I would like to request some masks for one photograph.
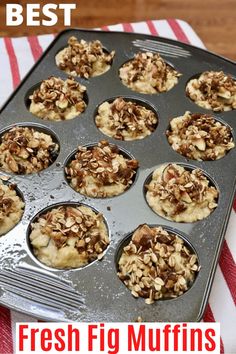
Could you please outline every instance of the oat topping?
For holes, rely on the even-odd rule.
[[[160,55],[149,52],[140,52],[135,55],[133,59],[123,65],[120,69],[120,77],[124,85],[130,88],[135,91],[148,94],[159,93],[168,91],[176,85],[178,81],[178,77],[182,75],[179,73],[166,63]]]
[[[97,214],[90,208],[86,206],[60,206],[52,209],[44,214],[40,215],[36,221],[31,224],[31,230],[30,239],[34,254],[41,262],[49,266],[61,269],[78,268],[92,262],[97,259],[102,260],[103,254],[109,243],[108,233],[102,213]]]
[[[2,135],[0,146],[0,169],[7,172],[18,174],[28,174],[38,172],[50,166],[55,160],[59,152],[59,146],[53,141],[51,136],[47,134],[38,131],[33,128],[25,127],[14,127]]]
[[[210,182],[200,169],[188,170],[179,165],[173,164],[162,165],[162,166],[154,171],[151,182],[146,186],[147,190],[146,198],[149,205],[158,215],[170,220],[180,222],[193,222],[207,217],[217,206],[218,192],[216,188],[210,185]]]
[[[208,114],[196,113],[198,114],[192,114],[189,112],[185,112],[184,116],[177,117],[171,120],[170,125],[170,129],[166,132],[169,142],[174,150],[188,158],[198,160],[216,160],[221,158],[231,149],[235,146],[230,128],[227,126],[214,119],[214,117]]]
[[[98,198],[112,197],[121,194],[131,186],[138,167],[138,161],[136,160],[129,159],[122,154],[117,146],[109,144],[107,141],[103,140],[98,143],[98,145],[91,147],[79,147],[74,159],[68,165],[65,170],[67,178],[70,182],[71,187],[80,193],[92,197],[100,197]]]
[[[207,71],[202,73],[198,79],[194,79],[189,81],[186,88],[186,92],[189,97],[197,104],[202,107],[207,109],[211,109],[214,111],[228,111],[236,108],[236,81],[229,75],[227,75],[222,71],[217,72],[213,71]]]
[[[129,141],[133,140],[142,139],[151,134],[155,130],[158,120],[156,115],[152,110],[148,109],[141,105],[131,101],[127,101],[120,97],[116,99],[111,103],[105,102],[99,106],[98,110],[98,114],[96,117],[96,124],[99,129],[106,135],[114,138],[120,140],[125,140]]]
[[[68,39],[68,47],[65,48],[56,55],[56,63],[59,68],[69,74],[86,78],[93,77],[100,75],[104,73],[110,69],[115,52],[107,53],[103,48],[102,43],[98,40],[87,42],[84,40],[79,40],[73,36]]]
[[[150,227],[145,224],[139,226],[133,234],[131,240],[128,245],[124,248],[118,264],[119,268],[118,276],[131,291],[132,295],[137,298],[141,297],[145,298],[146,304],[152,304],[155,300],[162,299],[175,298],[179,296],[189,289],[193,282],[199,269],[197,256],[190,251],[185,245],[183,240],[176,235],[166,231],[161,227]]]
[[[30,108],[30,112],[35,115],[43,119],[48,120],[52,120],[56,121],[67,120],[72,119],[80,114],[85,110],[86,106],[84,99],[86,87],[78,83],[74,78],[70,77],[64,81],[62,79],[52,76],[47,79],[42,81],[39,89],[35,90],[29,98],[31,101]]]
[[[4,184],[0,178],[0,236],[6,233],[12,229],[20,220],[23,214],[24,207],[24,203],[18,195],[17,196],[16,189],[16,185],[12,184]]]

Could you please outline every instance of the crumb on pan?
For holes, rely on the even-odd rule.
[[[61,269],[79,268],[88,264],[97,259],[101,260],[109,243],[108,232],[104,220],[103,215],[95,213],[90,207],[84,206],[60,206],[52,209],[44,214],[40,215],[36,221],[31,224],[30,242],[33,248],[33,252],[39,261],[50,267]]]
[[[217,206],[218,195],[218,191],[215,187],[210,185],[210,182],[200,169],[188,170],[181,166],[176,164],[165,164],[155,170],[153,174],[150,182],[146,187],[147,191],[146,198],[149,205],[157,214],[169,220],[180,222],[192,222],[203,219],[210,215]]]
[[[86,87],[78,83],[74,78],[70,77],[65,80],[52,76],[47,79],[42,81],[39,88],[35,90],[29,98],[31,102],[29,110],[33,114],[39,117],[39,118],[47,120],[60,121],[73,119],[84,111],[86,107],[85,97]]]
[[[11,230],[20,220],[23,214],[24,208],[24,203],[21,198],[17,195],[16,190],[16,185],[14,184],[4,184],[0,178],[0,236],[5,234]]]
[[[155,300],[162,299],[176,298],[186,292],[192,284],[199,269],[197,257],[190,249],[186,247],[183,240],[178,236],[165,230],[161,227],[150,227],[145,224],[139,226],[133,234],[130,242],[124,248],[118,263],[118,276],[130,290],[133,296],[137,298],[141,297],[145,298],[146,304],[152,304]]]
[[[106,135],[114,138],[118,140],[124,140],[129,141],[133,140],[142,139],[151,134],[155,129],[157,125],[158,120],[156,114],[151,110],[146,108],[140,104],[131,101],[127,101],[120,97],[111,102],[105,102],[99,106],[97,115],[95,120],[98,128]]]
[[[120,194],[127,190],[131,186],[138,167],[138,161],[130,159],[124,156],[117,146],[109,144],[107,141],[103,140],[93,147],[84,147],[80,146],[74,158],[65,169],[66,175],[72,188],[80,193],[88,196],[101,198],[112,197]]]
[[[50,135],[36,130],[36,129],[28,127],[17,127],[17,125],[2,135],[0,146],[0,169],[7,172],[18,174],[28,174],[38,172],[50,166],[55,160],[59,152],[59,146],[52,139]]]
[[[84,40],[79,40],[73,36],[68,39],[68,46],[59,52],[56,56],[56,63],[59,68],[67,73],[72,75],[86,78],[98,76],[106,72],[110,69],[115,52],[107,53],[103,48],[102,43],[98,40],[87,42]]]
[[[195,103],[201,107],[215,111],[228,111],[236,108],[236,82],[231,76],[226,74],[222,71],[217,72],[213,71],[207,71],[200,74],[199,78],[193,79],[189,81],[186,87],[186,93]]]
[[[198,160],[216,160],[224,157],[227,152],[235,146],[230,127],[216,120],[212,115],[200,113],[193,114],[187,111],[183,116],[173,118],[170,123],[170,128],[166,133],[170,144],[174,150],[188,158]]]
[[[159,54],[150,52],[140,52],[135,55],[133,59],[129,61],[122,66],[119,71],[121,80],[124,85],[130,88],[135,91],[142,93],[151,94],[164,92],[168,91],[175,86],[178,82],[178,77],[182,75],[179,73],[170,66],[164,60]]]

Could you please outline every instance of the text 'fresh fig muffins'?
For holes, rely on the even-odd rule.
[[[183,116],[173,118],[170,123],[170,128],[166,131],[168,141],[174,150],[186,157],[191,159],[207,161],[208,160],[216,160],[225,156],[225,154],[235,146],[232,135],[231,128],[216,120],[212,115],[200,113],[193,114],[187,111]]]
[[[138,161],[127,157],[121,152],[117,146],[109,144],[107,141],[103,140],[96,145],[91,147],[84,147],[80,146],[74,157],[69,162],[65,169],[66,177],[69,182],[71,187],[76,191],[82,194],[90,197],[99,198],[113,197],[121,194],[127,190],[133,184],[138,166]]]
[[[174,69],[164,61],[164,60],[159,54],[150,52],[140,52],[135,55],[133,59],[127,62],[120,68],[119,72],[120,78],[123,84],[128,87],[132,90],[138,92],[148,94],[153,94],[160,93],[168,91],[175,86],[178,82],[178,78],[182,75]]]
[[[101,104],[98,108],[98,113],[95,119],[96,124],[100,131],[106,135],[115,139],[120,140],[124,140],[129,141],[142,139],[150,135],[156,128],[158,121],[157,115],[151,110],[138,103],[124,99],[120,97],[111,102],[107,101]]]
[[[31,113],[42,119],[46,120],[57,121],[63,121],[72,119],[81,114],[85,110],[86,106],[86,95],[86,87],[78,83],[75,79],[70,77],[65,80],[52,76],[47,79],[42,81],[39,88],[35,90],[29,98],[30,102],[31,101],[29,109]]]
[[[130,290],[132,295],[137,298],[141,297],[145,298],[146,304],[151,304],[160,299],[168,299],[175,298],[181,295],[190,288],[196,277],[199,267],[197,257],[185,244],[182,238],[160,227],[150,227],[145,224],[139,226],[133,234],[130,242],[124,247],[118,262],[118,276]]]
[[[17,225],[21,218],[23,214],[25,205],[22,199],[17,195],[16,190],[16,185],[12,184],[4,184],[0,178],[0,236],[5,234],[10,231],[13,227]]]
[[[108,231],[102,214],[96,212],[88,206],[62,206],[54,208],[42,214],[30,225],[31,229],[29,236],[31,246],[34,254],[39,261],[48,266],[59,269],[67,269],[83,267],[97,259],[102,260],[103,254],[109,243]]]
[[[80,40],[73,36],[68,39],[68,46],[59,52],[56,56],[56,63],[59,68],[69,74],[73,76],[77,76],[85,78],[93,77],[98,76],[106,72],[110,69],[115,52],[107,53],[103,48],[102,44],[99,40],[95,40],[87,43],[84,39]]]
[[[11,129],[2,135],[0,143],[0,170],[11,173],[20,174],[18,175],[35,173],[39,172],[49,167],[56,159],[59,153],[59,145],[55,142],[53,140],[51,135],[38,131],[35,128],[29,127],[16,126]]]
[[[222,71],[217,72],[213,71],[206,71],[201,74],[198,78],[193,79],[189,81],[186,87],[186,93],[189,98],[201,107],[215,111],[229,111],[236,108],[236,82],[231,76],[226,74]]]
[[[165,164],[155,170],[152,175],[150,183],[145,186],[147,190],[146,199],[150,207],[159,215],[169,220],[179,222],[194,222],[205,218],[210,215],[217,206],[218,196],[219,195],[218,191],[210,182],[200,169],[189,170],[180,165],[174,164]]]

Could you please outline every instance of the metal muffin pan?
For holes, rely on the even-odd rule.
[[[25,200],[25,210],[21,222],[7,234],[0,238],[0,303],[5,306],[46,320],[65,321],[134,321],[140,316],[143,321],[198,321],[202,318],[209,296],[234,197],[236,168],[236,149],[232,150],[221,160],[201,162],[192,160],[190,162],[172,149],[167,140],[165,133],[171,119],[182,114],[186,111],[208,113],[212,112],[196,106],[185,94],[185,85],[191,77],[206,70],[222,70],[234,76],[236,69],[235,63],[198,48],[171,40],[138,34],[92,31],[75,29],[64,31],[55,39],[43,56],[30,72],[2,109],[0,115],[0,130],[3,131],[13,124],[33,125],[51,130],[60,143],[60,152],[55,162],[47,169],[37,174],[18,176],[1,172],[1,175],[8,176],[11,183],[16,183]],[[157,301],[152,305],[146,305],[143,298],[135,299],[117,276],[117,256],[121,242],[142,223],[153,225],[161,225],[182,235],[196,252],[201,269],[193,285],[186,293],[175,299]],[[44,266],[32,254],[27,237],[27,232],[31,220],[44,209],[54,204],[71,202],[90,206],[103,214],[109,230],[110,243],[102,260],[94,262],[80,269],[60,271]],[[72,35],[87,40],[99,39],[108,51],[115,50],[116,53],[110,70],[104,74],[87,80],[75,78],[87,88],[88,106],[81,115],[69,121],[59,122],[41,120],[30,113],[27,107],[27,95],[35,85],[52,75],[66,79],[68,75],[56,67],[55,60],[56,53],[67,45],[67,40]],[[216,186],[219,190],[219,204],[215,211],[206,219],[192,223],[177,223],[161,218],[152,211],[146,202],[144,194],[144,184],[149,175],[160,165],[169,162],[181,163],[187,166],[201,168]],[[99,199],[88,198],[76,192],[68,185],[64,173],[64,166],[69,157],[78,145],[92,145],[104,138],[118,146],[139,161],[140,166],[132,187],[124,193],[113,198]],[[151,40],[167,49],[161,55],[182,74],[177,85],[168,92],[160,94],[141,94],[130,90],[121,83],[118,72],[121,65],[134,56],[140,49],[135,46],[136,40]],[[156,130],[148,137],[142,140],[124,142],[109,138],[101,133],[96,126],[94,121],[98,106],[103,102],[119,96],[141,101],[151,106],[158,114],[158,124]],[[236,111],[213,113],[236,130]]]

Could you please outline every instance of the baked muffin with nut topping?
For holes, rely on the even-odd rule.
[[[97,259],[103,259],[103,254],[109,243],[108,231],[102,214],[97,214],[89,207],[83,205],[79,206],[62,205],[54,208],[40,215],[31,225],[31,231],[29,237],[34,254],[40,262],[50,267],[61,269],[65,269],[78,268],[86,265]]]
[[[84,147],[80,146],[74,158],[68,164],[65,169],[66,176],[72,188],[76,191],[87,196],[96,198],[96,197],[100,198],[113,197],[119,195],[128,189],[133,183],[138,166],[138,161],[127,157],[121,152],[117,146],[109,144],[107,141],[103,140],[96,145],[91,147]]]
[[[212,115],[200,113],[191,114],[190,112],[185,112],[184,116],[173,118],[170,123],[170,128],[166,132],[168,140],[173,149],[182,155],[188,158],[198,160],[216,160],[224,157],[227,152],[235,146],[230,127],[216,120]]]
[[[181,295],[190,288],[197,274],[199,267],[197,257],[185,244],[183,240],[178,236],[160,227],[150,227],[145,224],[139,226],[133,234],[130,242],[124,248],[118,262],[118,276],[130,290],[132,295],[137,298],[141,297],[145,298],[146,304],[153,304],[155,300],[175,298]]]
[[[74,118],[79,115],[85,110],[86,106],[85,97],[86,87],[78,83],[75,79],[70,77],[65,80],[52,76],[47,79],[42,81],[39,88],[35,90],[29,98],[31,102],[29,109],[31,113],[42,119],[46,120],[59,121],[69,120]]]
[[[168,91],[175,86],[178,82],[178,77],[182,75],[175,70],[169,65],[165,62],[163,58],[157,53],[147,52],[140,52],[135,55],[133,59],[127,62],[120,68],[119,72],[120,78],[123,84],[133,90],[142,93],[149,94],[153,94],[160,93]]]
[[[7,172],[18,174],[18,175],[36,173],[48,168],[56,159],[59,153],[59,145],[54,141],[50,135],[36,130],[36,129],[29,127],[17,127],[17,125],[2,135],[0,145],[0,170]]]
[[[195,103],[201,107],[215,111],[229,111],[236,108],[236,82],[231,76],[226,74],[222,71],[217,72],[215,71],[206,71],[201,74],[198,78],[190,80],[186,87],[186,93]]]
[[[68,46],[59,52],[56,56],[56,63],[59,68],[69,74],[73,76],[77,76],[85,78],[93,77],[98,76],[106,72],[110,69],[115,52],[113,51],[110,53],[106,52],[103,47],[101,42],[99,40],[95,40],[87,43],[84,39],[80,40],[73,36],[68,39]]]
[[[218,196],[219,195],[218,191],[215,187],[210,185],[210,182],[200,169],[189,170],[177,164],[165,164],[155,170],[153,174],[150,183],[146,185],[147,192],[146,195],[146,199],[150,207],[159,215],[169,220],[179,222],[192,222],[203,219],[210,215],[217,206]]]
[[[157,125],[158,120],[156,114],[152,110],[145,107],[138,103],[126,100],[120,97],[110,103],[106,101],[100,105],[98,109],[98,113],[95,119],[96,124],[100,131],[106,135],[114,138],[118,140],[124,140],[129,141],[142,139],[150,135],[155,129]]]
[[[15,225],[17,225],[21,218],[23,214],[24,208],[24,203],[21,198],[17,195],[16,190],[16,185],[12,184],[4,184],[0,178],[0,236],[5,234],[11,230]]]

